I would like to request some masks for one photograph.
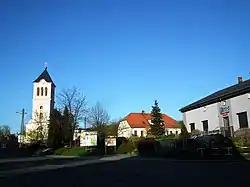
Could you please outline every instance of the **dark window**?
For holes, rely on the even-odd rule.
[[[41,111],[43,108],[43,106],[40,106]]]
[[[144,134],[142,130],[141,132],[141,136],[142,138]]]
[[[42,86],[41,91],[41,96],[43,96],[44,90]]]
[[[43,113],[40,113],[39,117],[40,119],[40,121],[43,117]]]
[[[137,130],[134,130],[134,135],[137,136]]]
[[[194,130],[195,130],[195,123],[190,123],[189,126],[190,124],[191,132]]]
[[[170,132],[171,136],[173,133],[171,130]]]
[[[45,88],[45,96],[47,96],[48,92],[48,88],[46,86]]]
[[[40,94],[40,89],[41,88],[37,87],[37,96],[41,95]]]
[[[178,131],[176,131],[176,135],[178,135]]]
[[[240,128],[248,128],[248,121],[247,112],[244,112],[236,114],[238,115],[239,124]]]
[[[204,132],[208,132],[208,120],[203,120],[205,121],[202,121],[203,126],[203,130]]]
[[[164,132],[168,135],[169,135],[169,131],[167,130]]]

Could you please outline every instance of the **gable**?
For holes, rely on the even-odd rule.
[[[37,77],[38,78],[33,81],[35,83],[36,82],[37,83],[43,80],[44,80],[49,83],[52,83],[53,86],[56,87],[53,81],[52,80],[52,79],[49,74],[47,70],[47,68],[45,68],[43,72]]]

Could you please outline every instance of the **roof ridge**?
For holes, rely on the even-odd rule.
[[[242,82],[224,88],[220,90],[216,90],[216,91],[212,93],[185,106],[180,109],[181,112],[184,112],[201,107],[218,102],[220,99],[223,100],[230,99],[230,98],[238,96],[248,92],[250,89],[250,79],[248,79]]]

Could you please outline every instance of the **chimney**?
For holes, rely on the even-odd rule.
[[[238,84],[242,83],[243,81],[242,77],[238,77]]]
[[[142,110],[142,114],[146,113],[144,112],[146,111]]]

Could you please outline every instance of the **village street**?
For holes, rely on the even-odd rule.
[[[63,187],[72,186],[117,186],[121,187],[136,186],[160,186],[164,187],[169,186],[179,187],[188,186],[196,186],[209,187],[222,186],[233,187],[242,184],[247,183],[248,179],[249,163],[238,162],[232,163],[209,161],[205,162],[195,161],[180,161],[157,159],[147,159],[136,157],[133,158],[115,159],[108,161],[108,158],[105,162],[97,163],[81,166],[68,167],[55,170],[51,170],[15,175],[7,175],[0,180],[0,186],[23,187],[30,187],[59,186]]]

